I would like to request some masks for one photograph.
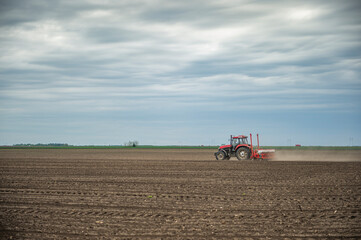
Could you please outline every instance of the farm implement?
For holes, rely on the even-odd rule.
[[[253,148],[252,138],[252,134],[250,134],[250,145],[248,142],[248,136],[241,135],[237,136],[230,136],[230,145],[224,145],[219,147],[218,151],[214,154],[217,160],[229,160],[230,158],[235,156],[239,160],[252,160],[257,159],[264,160],[273,159],[275,154],[275,149],[259,149],[259,136],[257,133],[257,148]]]

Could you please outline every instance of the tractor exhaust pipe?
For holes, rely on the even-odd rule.
[[[257,132],[257,148],[259,151],[259,134]]]

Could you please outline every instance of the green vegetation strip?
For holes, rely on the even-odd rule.
[[[94,146],[90,145],[91,146],[0,146],[0,149],[212,149],[217,150],[219,146],[163,146],[141,145],[136,147],[122,146],[104,146],[98,145]],[[262,146],[259,148],[265,149],[288,150],[361,150],[361,146],[304,146],[300,147],[288,146]]]

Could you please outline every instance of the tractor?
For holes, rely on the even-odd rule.
[[[248,136],[243,135],[235,136],[230,136],[230,145],[224,145],[219,147],[218,151],[214,154],[217,160],[229,160],[230,158],[235,156],[239,160],[250,160],[257,159],[264,160],[273,159],[275,151],[274,149],[259,149],[259,136],[257,133],[257,149],[253,149],[252,138],[252,134],[250,134],[250,145],[248,142]]]

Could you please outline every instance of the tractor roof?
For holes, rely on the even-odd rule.
[[[238,139],[241,138],[239,139],[247,138],[249,137],[242,135],[237,135],[239,136],[234,136],[233,139]]]

